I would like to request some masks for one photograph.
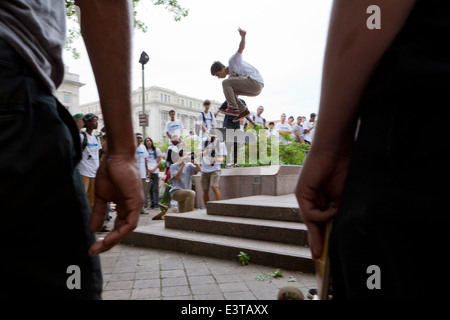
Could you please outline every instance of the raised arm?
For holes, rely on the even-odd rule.
[[[131,56],[132,20],[131,1],[125,0],[77,0],[76,5],[80,6],[81,14],[80,20],[82,35],[89,55],[99,94],[108,140],[108,152],[105,160],[101,164],[97,172],[96,183],[96,198],[91,220],[91,232],[100,231],[105,217],[107,202],[113,202],[117,204],[117,216],[115,220],[114,229],[101,241],[94,243],[90,249],[89,254],[94,255],[110,249],[115,245],[137,226],[140,209],[143,203],[142,186],[135,156],[136,145],[132,123],[131,94]]]
[[[245,31],[240,28],[238,30],[241,37],[241,40],[239,46],[238,52],[241,54],[242,54],[244,49],[245,49],[245,45],[246,31]]]

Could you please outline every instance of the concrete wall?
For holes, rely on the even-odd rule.
[[[276,196],[294,193],[300,171],[302,166],[278,166],[267,166],[239,168],[222,169],[221,173],[220,188],[222,194],[223,200],[258,195],[271,195]],[[196,196],[195,208],[206,208],[203,200],[201,182],[201,172],[194,177]],[[209,191],[211,201],[215,200],[213,192]]]

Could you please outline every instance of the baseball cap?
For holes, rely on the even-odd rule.
[[[94,118],[97,118],[98,120],[98,116],[96,116],[96,115],[92,113],[89,113],[83,116],[83,123],[85,124]]]

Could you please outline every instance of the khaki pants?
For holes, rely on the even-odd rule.
[[[173,200],[178,201],[179,209],[180,213],[192,211],[194,210],[195,198],[196,194],[195,191],[191,190],[183,189],[184,190],[179,190],[175,192],[172,198]]]
[[[91,178],[81,175],[81,176],[84,186],[88,199],[91,210],[91,213],[95,202],[95,178]]]
[[[220,184],[220,178],[221,172],[220,170],[208,173],[202,172],[201,179],[202,189],[203,191],[207,190],[211,187],[216,187],[218,188]]]
[[[231,77],[226,79],[222,82],[223,90],[226,99],[228,103],[228,107],[233,109],[237,109],[241,112],[245,111],[246,107],[238,100],[238,96],[240,95],[252,97],[257,96],[261,93],[264,85],[256,80],[246,77],[238,76],[240,77]]]

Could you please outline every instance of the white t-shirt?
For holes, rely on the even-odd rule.
[[[141,179],[145,179],[146,177],[146,172],[145,163],[148,153],[147,155],[147,150],[145,146],[142,144],[140,144],[137,148],[136,153],[137,161],[140,173]]]
[[[247,62],[243,61],[241,54],[237,51],[229,60],[229,77],[236,77],[238,76],[249,77],[263,84],[264,84],[263,78],[258,70]]]
[[[171,178],[173,183],[171,188],[169,192],[172,198],[174,194],[177,190],[192,190],[192,180],[191,176],[196,175],[197,173],[195,165],[190,162],[187,162],[184,167],[181,176],[179,180],[173,179],[178,172],[180,168],[180,164],[176,163],[170,166],[170,170]]]
[[[214,147],[216,157],[221,156],[227,156],[227,149],[225,143],[216,141],[212,144],[209,142],[205,148],[206,139],[203,139],[199,145],[198,151],[205,150],[206,147],[207,152],[201,159],[201,168],[203,173],[208,173],[221,170],[221,166],[222,162],[215,162],[211,165],[212,158],[211,160],[211,153]]]
[[[279,122],[275,124],[274,129],[278,131],[278,132],[288,130],[292,130],[291,126],[286,122],[284,123]]]
[[[148,153],[147,160],[147,166],[150,171],[152,169],[157,165],[158,161],[158,156],[159,158],[162,154],[161,150],[159,148],[155,148],[156,151],[153,150],[153,148],[149,149],[147,149],[147,155]],[[155,174],[159,173],[159,166],[153,173]]]
[[[259,115],[255,114],[250,117],[257,125],[260,125],[264,127],[264,125],[265,119],[261,116],[257,116]]]
[[[91,135],[86,132],[87,140],[87,144],[85,148],[82,153],[82,158],[77,167],[81,175],[91,178],[95,178],[99,165],[100,165],[99,152],[102,148],[99,138],[94,135]],[[81,141],[82,143],[85,137],[80,133]]]
[[[197,118],[197,122],[196,120],[197,125],[199,125],[199,138],[202,139],[206,137],[208,135],[204,133],[204,132],[201,127],[203,125],[208,130],[206,131],[210,131],[212,127],[217,125],[217,123],[214,115],[212,112],[204,113],[206,112],[201,112]]]
[[[292,130],[292,127],[288,124],[290,123],[285,122],[285,123],[278,122],[274,127],[275,131],[279,132],[277,133],[283,132],[287,130]],[[280,137],[280,143],[281,145],[285,145],[289,143],[288,142],[281,134]]]
[[[181,137],[182,131],[183,128],[184,130],[184,127],[181,121],[179,120],[175,120],[173,121],[168,121],[165,126],[165,132],[168,132],[172,138],[173,137],[176,136]]]
[[[306,121],[301,125],[303,126],[303,130],[308,130],[314,127],[314,123],[310,122],[311,121]],[[314,129],[304,135],[304,140],[311,142],[312,142],[313,133]]]

